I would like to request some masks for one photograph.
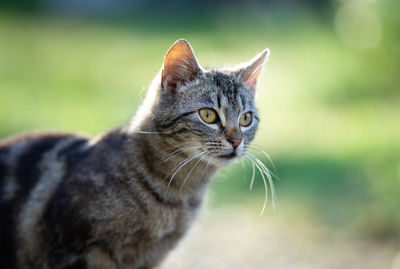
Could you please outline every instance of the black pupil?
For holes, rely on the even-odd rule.
[[[246,120],[247,122],[247,119],[248,115],[246,114],[245,113],[243,117],[245,122]]]
[[[208,109],[206,112],[206,117],[208,118],[210,115],[210,111]]]

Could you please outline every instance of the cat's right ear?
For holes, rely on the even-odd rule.
[[[255,57],[248,62],[243,64],[241,68],[239,69],[238,73],[240,78],[241,78],[245,85],[247,85],[250,92],[253,96],[254,98],[255,94],[256,88],[259,78],[261,75],[264,68],[264,66],[270,54],[269,49],[265,49],[265,50]]]
[[[172,46],[168,51],[164,59],[161,82],[163,89],[172,93],[176,93],[177,89],[188,82],[194,80],[197,75],[201,72],[201,68],[198,63],[195,57],[192,49],[189,43],[185,40],[179,38]]]

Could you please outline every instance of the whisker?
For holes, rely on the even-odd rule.
[[[171,158],[179,154],[184,153],[184,150],[191,149],[201,148],[201,146],[189,146],[191,147],[179,148],[177,149],[173,152],[169,154],[160,160],[155,163],[156,164],[163,163],[167,161]]]
[[[255,166],[254,162],[250,159],[249,159],[252,165],[252,176],[249,187],[249,190],[252,190],[253,188],[253,186],[255,178]]]
[[[272,160],[272,159],[269,154],[266,153],[260,146],[256,145],[248,145],[248,148],[252,149],[257,150],[263,154],[268,160],[272,166],[276,173],[277,173],[277,169],[275,165]],[[279,179],[279,177],[272,173],[271,173],[275,178]]]
[[[171,173],[168,173],[164,179],[168,178],[173,172],[177,168],[183,163],[187,160],[191,158],[193,156],[188,156],[190,157],[185,158],[183,161],[179,162],[176,166],[171,169],[173,170],[169,172]]]
[[[191,169],[188,174],[185,178],[180,188],[180,192],[181,192],[187,180],[196,166],[198,165],[198,163],[206,157],[207,157],[207,154],[208,153],[204,152],[200,155],[198,157],[202,155],[203,154],[206,154],[206,155],[200,158],[199,159],[194,165]]]
[[[265,197],[263,206],[261,211],[260,214],[262,216],[265,210],[267,204],[268,198],[268,188],[265,177],[263,173],[261,168],[257,165],[256,165],[259,170],[262,177],[263,183],[264,183],[265,193]]]
[[[269,170],[259,159],[255,157],[256,159],[256,160],[263,169],[264,172],[267,177],[271,187],[271,192],[273,200],[273,207],[275,207],[274,204],[275,196],[276,198],[274,187],[273,181],[271,176],[271,172]]]
[[[276,174],[272,172],[267,168],[264,163],[263,163],[256,157],[255,158],[264,165],[262,166],[265,166],[265,167],[268,172],[266,173],[270,174],[270,175],[278,180],[279,180],[279,178]],[[246,152],[250,154],[252,153],[248,152]]]
[[[264,185],[265,192],[265,196],[263,206],[261,211],[260,214],[262,216],[265,210],[267,204],[268,198],[268,188],[264,174],[262,171],[261,167],[256,163],[252,160],[253,164],[255,164],[255,166],[259,171],[261,175]]]
[[[222,144],[220,143],[208,142],[204,143],[209,146],[218,146]]]
[[[271,188],[272,204],[274,211],[275,209],[275,205],[276,193],[275,193],[273,181],[269,170],[257,157],[252,154],[248,152],[246,153],[255,161],[255,165],[258,167],[261,174],[263,176],[263,180],[265,180],[263,174],[267,177],[269,184]]]
[[[250,156],[246,154],[244,157],[249,161],[252,166],[252,176],[249,187],[249,190],[252,190],[253,188],[255,177],[255,170],[256,166],[253,160]],[[259,169],[258,166],[257,169]]]
[[[200,152],[199,152],[195,154],[183,161],[183,165],[181,161],[181,165],[179,167],[174,173],[169,181],[167,188],[167,192],[175,176],[181,168],[185,166],[188,163],[197,157],[203,154],[206,151],[202,151]]]
[[[203,170],[203,171],[200,178],[200,182],[202,182],[203,176],[204,176],[206,171],[209,166],[210,162],[214,159],[216,158],[213,156],[208,160],[208,161],[204,169]]]

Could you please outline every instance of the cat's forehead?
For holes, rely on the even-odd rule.
[[[180,88],[178,105],[191,106],[196,106],[216,108],[222,108],[226,111],[241,111],[245,109],[254,111],[255,107],[253,97],[236,73],[225,71],[212,70],[204,72],[194,80]]]
[[[210,81],[218,88],[221,93],[227,95],[231,95],[237,93],[238,89],[243,87],[243,85],[239,80],[236,75],[235,75],[231,73],[225,73],[218,71],[212,71],[208,73],[207,74],[207,75]]]
[[[251,96],[244,85],[235,73],[225,72],[214,70],[206,73],[205,78],[207,81],[208,87],[207,94],[209,94],[211,98],[215,99],[218,103],[218,105],[228,104],[231,106],[238,106],[242,107],[246,104],[251,104],[252,100]]]

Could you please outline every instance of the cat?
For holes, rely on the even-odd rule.
[[[248,62],[230,70],[204,69],[198,63],[188,41],[181,39],[174,43],[165,56],[162,68],[149,88],[146,98],[133,118],[124,126],[93,138],[70,134],[50,133],[32,133],[3,140],[0,144],[0,268],[47,268],[51,269],[116,268],[144,269],[157,267],[169,252],[184,235],[198,214],[210,178],[216,170],[227,165],[245,154],[256,133],[259,120],[259,115],[254,103],[256,86],[269,53],[268,48]]]

